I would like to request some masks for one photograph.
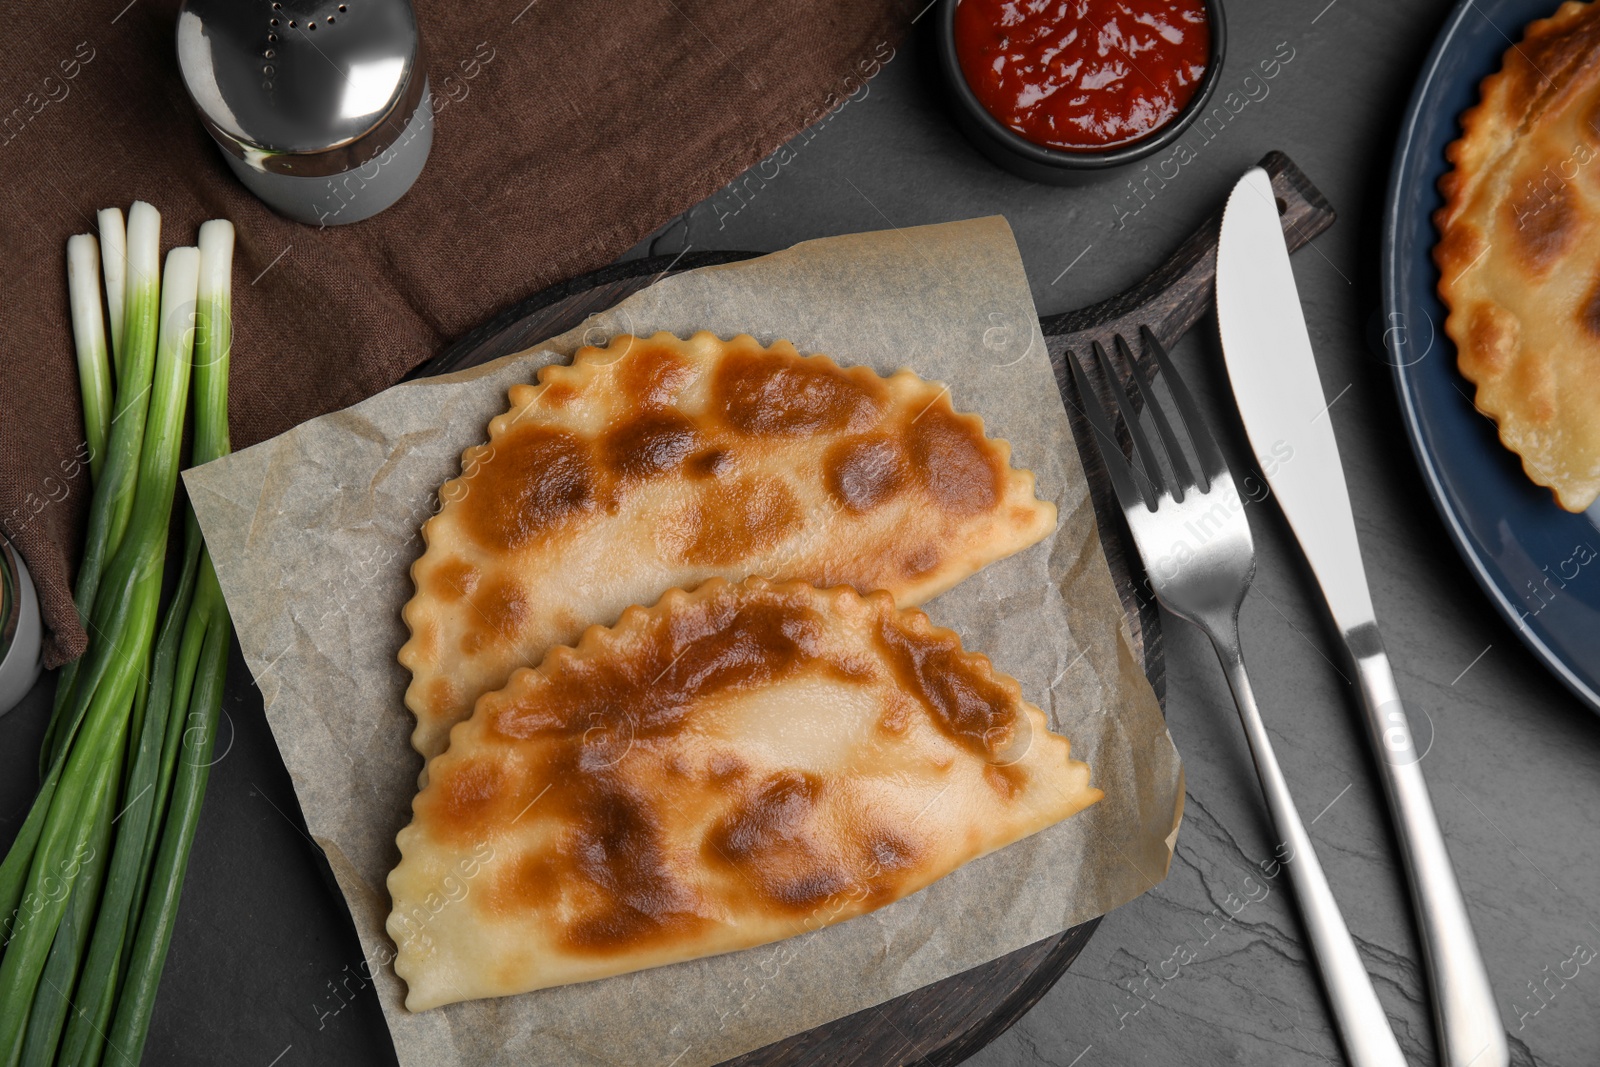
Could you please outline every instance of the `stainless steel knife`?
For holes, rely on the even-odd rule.
[[[1362,706],[1399,841],[1426,958],[1442,1062],[1450,1067],[1504,1067],[1510,1062],[1507,1040],[1454,870],[1434,812],[1400,696],[1377,627],[1327,402],[1321,385],[1268,174],[1255,167],[1236,184],[1225,210],[1218,252],[1216,294],[1219,328],[1229,377],[1245,429],[1256,454],[1290,455],[1267,473],[1267,479],[1310,564],[1357,673]]]

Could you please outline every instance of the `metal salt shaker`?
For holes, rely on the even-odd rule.
[[[177,49],[182,78],[204,124],[240,180],[275,211],[297,221],[323,226],[356,222],[382,211],[400,198],[417,179],[431,148],[433,111],[415,13],[408,0],[184,0],[177,21]]]

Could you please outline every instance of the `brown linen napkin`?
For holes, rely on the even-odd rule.
[[[607,263],[667,219],[708,195],[855,91],[891,54],[920,0],[816,0],[801,6],[752,4],[739,0],[521,0],[492,4],[418,3],[437,115],[433,152],[418,183],[398,204],[367,222],[321,229],[282,220],[239,186],[199,123],[177,73],[173,41],[177,3],[167,0],[108,0],[53,7],[7,23],[8,46],[0,52],[0,188],[6,221],[0,275],[6,350],[0,358],[0,529],[22,552],[38,587],[51,666],[81,654],[86,642],[71,602],[71,580],[90,496],[65,287],[65,241],[74,232],[94,232],[95,210],[147,199],[163,212],[163,248],[193,242],[201,220],[226,216],[238,227],[230,415],[235,447],[247,446],[388,387],[442,344],[551,282]]]

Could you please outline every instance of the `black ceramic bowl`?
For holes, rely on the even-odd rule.
[[[958,0],[941,0],[936,26],[938,64],[957,124],[983,154],[1000,167],[1029,180],[1056,185],[1081,185],[1115,176],[1119,169],[1147,158],[1174,144],[1207,106],[1220,76],[1225,55],[1226,27],[1221,0],[1205,0],[1211,34],[1207,68],[1195,96],[1170,122],[1138,141],[1098,151],[1063,151],[1040,146],[1013,132],[983,107],[964,77],[956,51],[954,21]]]

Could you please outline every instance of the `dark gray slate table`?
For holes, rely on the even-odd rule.
[[[1287,150],[1336,205],[1342,221],[1294,260],[1304,304],[1338,433],[1379,617],[1420,738],[1433,737],[1424,764],[1520,1064],[1592,1064],[1600,1047],[1600,969],[1545,984],[1580,945],[1600,950],[1600,828],[1600,721],[1547,675],[1492,612],[1447,539],[1414,468],[1377,338],[1377,223],[1393,138],[1413,77],[1449,4],[1433,0],[1230,0],[1230,51],[1220,91],[1238,87],[1260,60],[1292,56],[1238,116],[1146,204],[1119,183],[1069,191],[1033,186],[994,170],[958,137],[933,94],[923,45],[908,41],[868,89],[777,158],[667,226],[632,254],[718,248],[775,249],[810,237],[1003,213],[1014,227],[1042,314],[1087,304],[1135,282],[1223,199],[1234,178],[1270,148]],[[1285,885],[1259,876],[1273,843],[1232,705],[1210,650],[1191,629],[1168,626],[1169,722],[1189,771],[1186,818],[1169,878],[1108,918],[1071,971],[1020,1024],[970,1062],[981,1067],[1158,1063],[1300,1065],[1340,1059]],[[374,998],[355,973],[361,952],[300,822],[290,783],[243,686],[230,695],[214,776],[145,1062],[164,1064],[378,1064],[394,1062]],[[1413,928],[1376,779],[1316,601],[1279,515],[1262,505],[1249,511],[1262,561],[1243,619],[1245,647],[1281,760],[1401,1041],[1414,1063],[1432,1063],[1434,1046]],[[22,817],[49,683],[0,724],[0,841],[10,839]],[[1223,412],[1219,356],[1206,319],[1175,355],[1213,412]],[[1248,454],[1236,423],[1224,425],[1236,460]]]

